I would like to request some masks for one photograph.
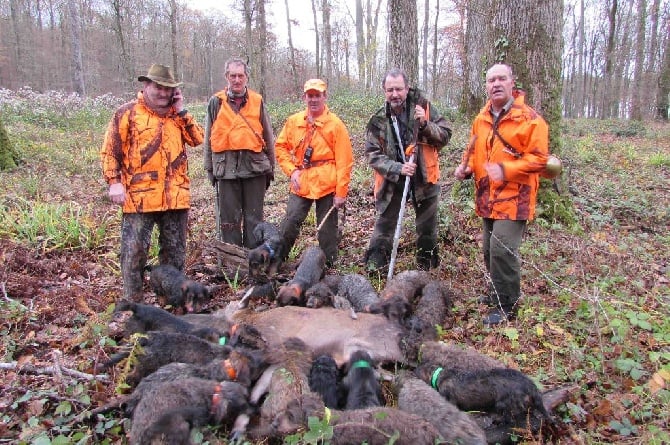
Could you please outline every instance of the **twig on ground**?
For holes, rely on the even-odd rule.
[[[89,381],[94,380],[107,382],[110,381],[109,376],[105,374],[94,375],[85,373],[57,365],[41,367],[28,364],[19,365],[15,360],[14,362],[6,362],[0,363],[0,370],[15,370],[20,373],[24,373],[40,375],[46,374],[49,375],[58,375],[62,374],[79,379]]]

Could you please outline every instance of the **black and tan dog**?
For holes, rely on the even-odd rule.
[[[250,277],[257,278],[263,273],[270,277],[276,275],[284,257],[284,244],[277,227],[273,224],[269,222],[261,222],[253,229],[253,234],[259,245],[248,252],[248,264]]]
[[[147,267],[150,271],[150,283],[156,295],[161,306],[170,306],[176,309],[182,309],[188,312],[196,312],[200,311],[201,307],[209,301],[211,297],[208,287],[196,281],[187,278],[185,274],[174,266],[167,264],[162,264],[155,266]]]
[[[326,261],[325,255],[321,248],[317,246],[310,246],[303,254],[299,265],[293,278],[281,287],[277,294],[277,304],[280,306],[294,305],[301,306],[305,306],[306,300],[305,294],[306,290],[321,280],[325,273]]]
[[[360,409],[372,407],[377,407],[382,405],[383,397],[377,373],[374,367],[374,363],[369,353],[363,350],[358,350],[353,352],[347,365],[347,373],[343,381],[343,385],[347,392],[345,409]]]

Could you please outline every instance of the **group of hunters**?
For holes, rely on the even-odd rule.
[[[142,301],[143,275],[154,225],[158,227],[159,262],[184,270],[190,201],[190,186],[185,145],[204,147],[204,167],[209,181],[216,190],[217,234],[222,241],[253,249],[259,243],[253,235],[254,227],[263,220],[264,195],[274,178],[277,164],[290,180],[290,190],[285,215],[279,227],[287,255],[299,235],[300,228],[314,202],[318,232],[316,237],[330,267],[336,263],[338,252],[338,212],[345,209],[353,163],[351,139],[344,123],[327,107],[327,83],[319,78],[306,81],[303,90],[304,110],[290,116],[275,141],[270,118],[262,96],[248,87],[249,69],[244,60],[235,57],[224,64],[227,86],[209,99],[204,129],[184,107],[184,97],[170,67],[154,64],[138,80],[144,84],[136,99],[117,108],[107,128],[101,153],[102,169],[111,202],[122,206],[120,258],[124,299]],[[476,215],[482,218],[484,260],[490,281],[479,301],[492,307],[482,322],[491,326],[514,318],[521,291],[519,249],[526,225],[534,216],[539,177],[548,160],[548,126],[541,116],[524,102],[523,91],[516,89],[511,66],[496,63],[486,73],[487,102],[472,124],[469,142],[453,175],[459,180],[474,177]],[[440,187],[439,151],[449,142],[452,132],[447,122],[421,90],[410,87],[404,70],[393,68],[381,80],[386,103],[368,120],[364,152],[374,172],[374,198],[377,217],[364,260],[367,271],[377,271],[389,266],[401,207],[410,201],[416,212],[416,267],[426,270],[439,266],[437,222]]]

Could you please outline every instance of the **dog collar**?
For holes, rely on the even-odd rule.
[[[275,253],[274,249],[270,246],[268,242],[265,242],[264,245],[267,249],[269,251],[270,257],[270,258],[274,258],[275,254]]]
[[[360,368],[370,368],[370,364],[368,361],[364,360],[358,360],[351,365],[351,369]]]
[[[223,362],[223,367],[230,380],[232,381],[236,380],[236,371],[234,367],[232,365],[229,359],[225,359]]]
[[[439,368],[436,368],[432,375],[431,380],[431,385],[434,389],[438,389],[437,386],[437,380],[440,374],[443,370],[443,368],[441,367],[437,367]]]
[[[217,409],[218,405],[220,404],[222,399],[222,395],[221,392],[222,388],[220,384],[217,384],[215,387],[214,392],[212,396],[211,412],[214,413],[218,410]]]
[[[225,346],[227,342],[227,337],[225,336],[221,336],[223,337],[220,337],[218,342],[220,346]]]

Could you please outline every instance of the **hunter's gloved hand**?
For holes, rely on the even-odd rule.
[[[271,172],[266,174],[266,190],[268,189],[272,181],[274,181],[274,172]]]
[[[114,183],[109,186],[108,196],[113,203],[122,205],[125,200],[125,189],[122,183]]]
[[[214,187],[216,186],[216,182],[217,182],[216,178],[213,173],[213,171],[208,170],[207,173],[208,180],[210,184]]]

